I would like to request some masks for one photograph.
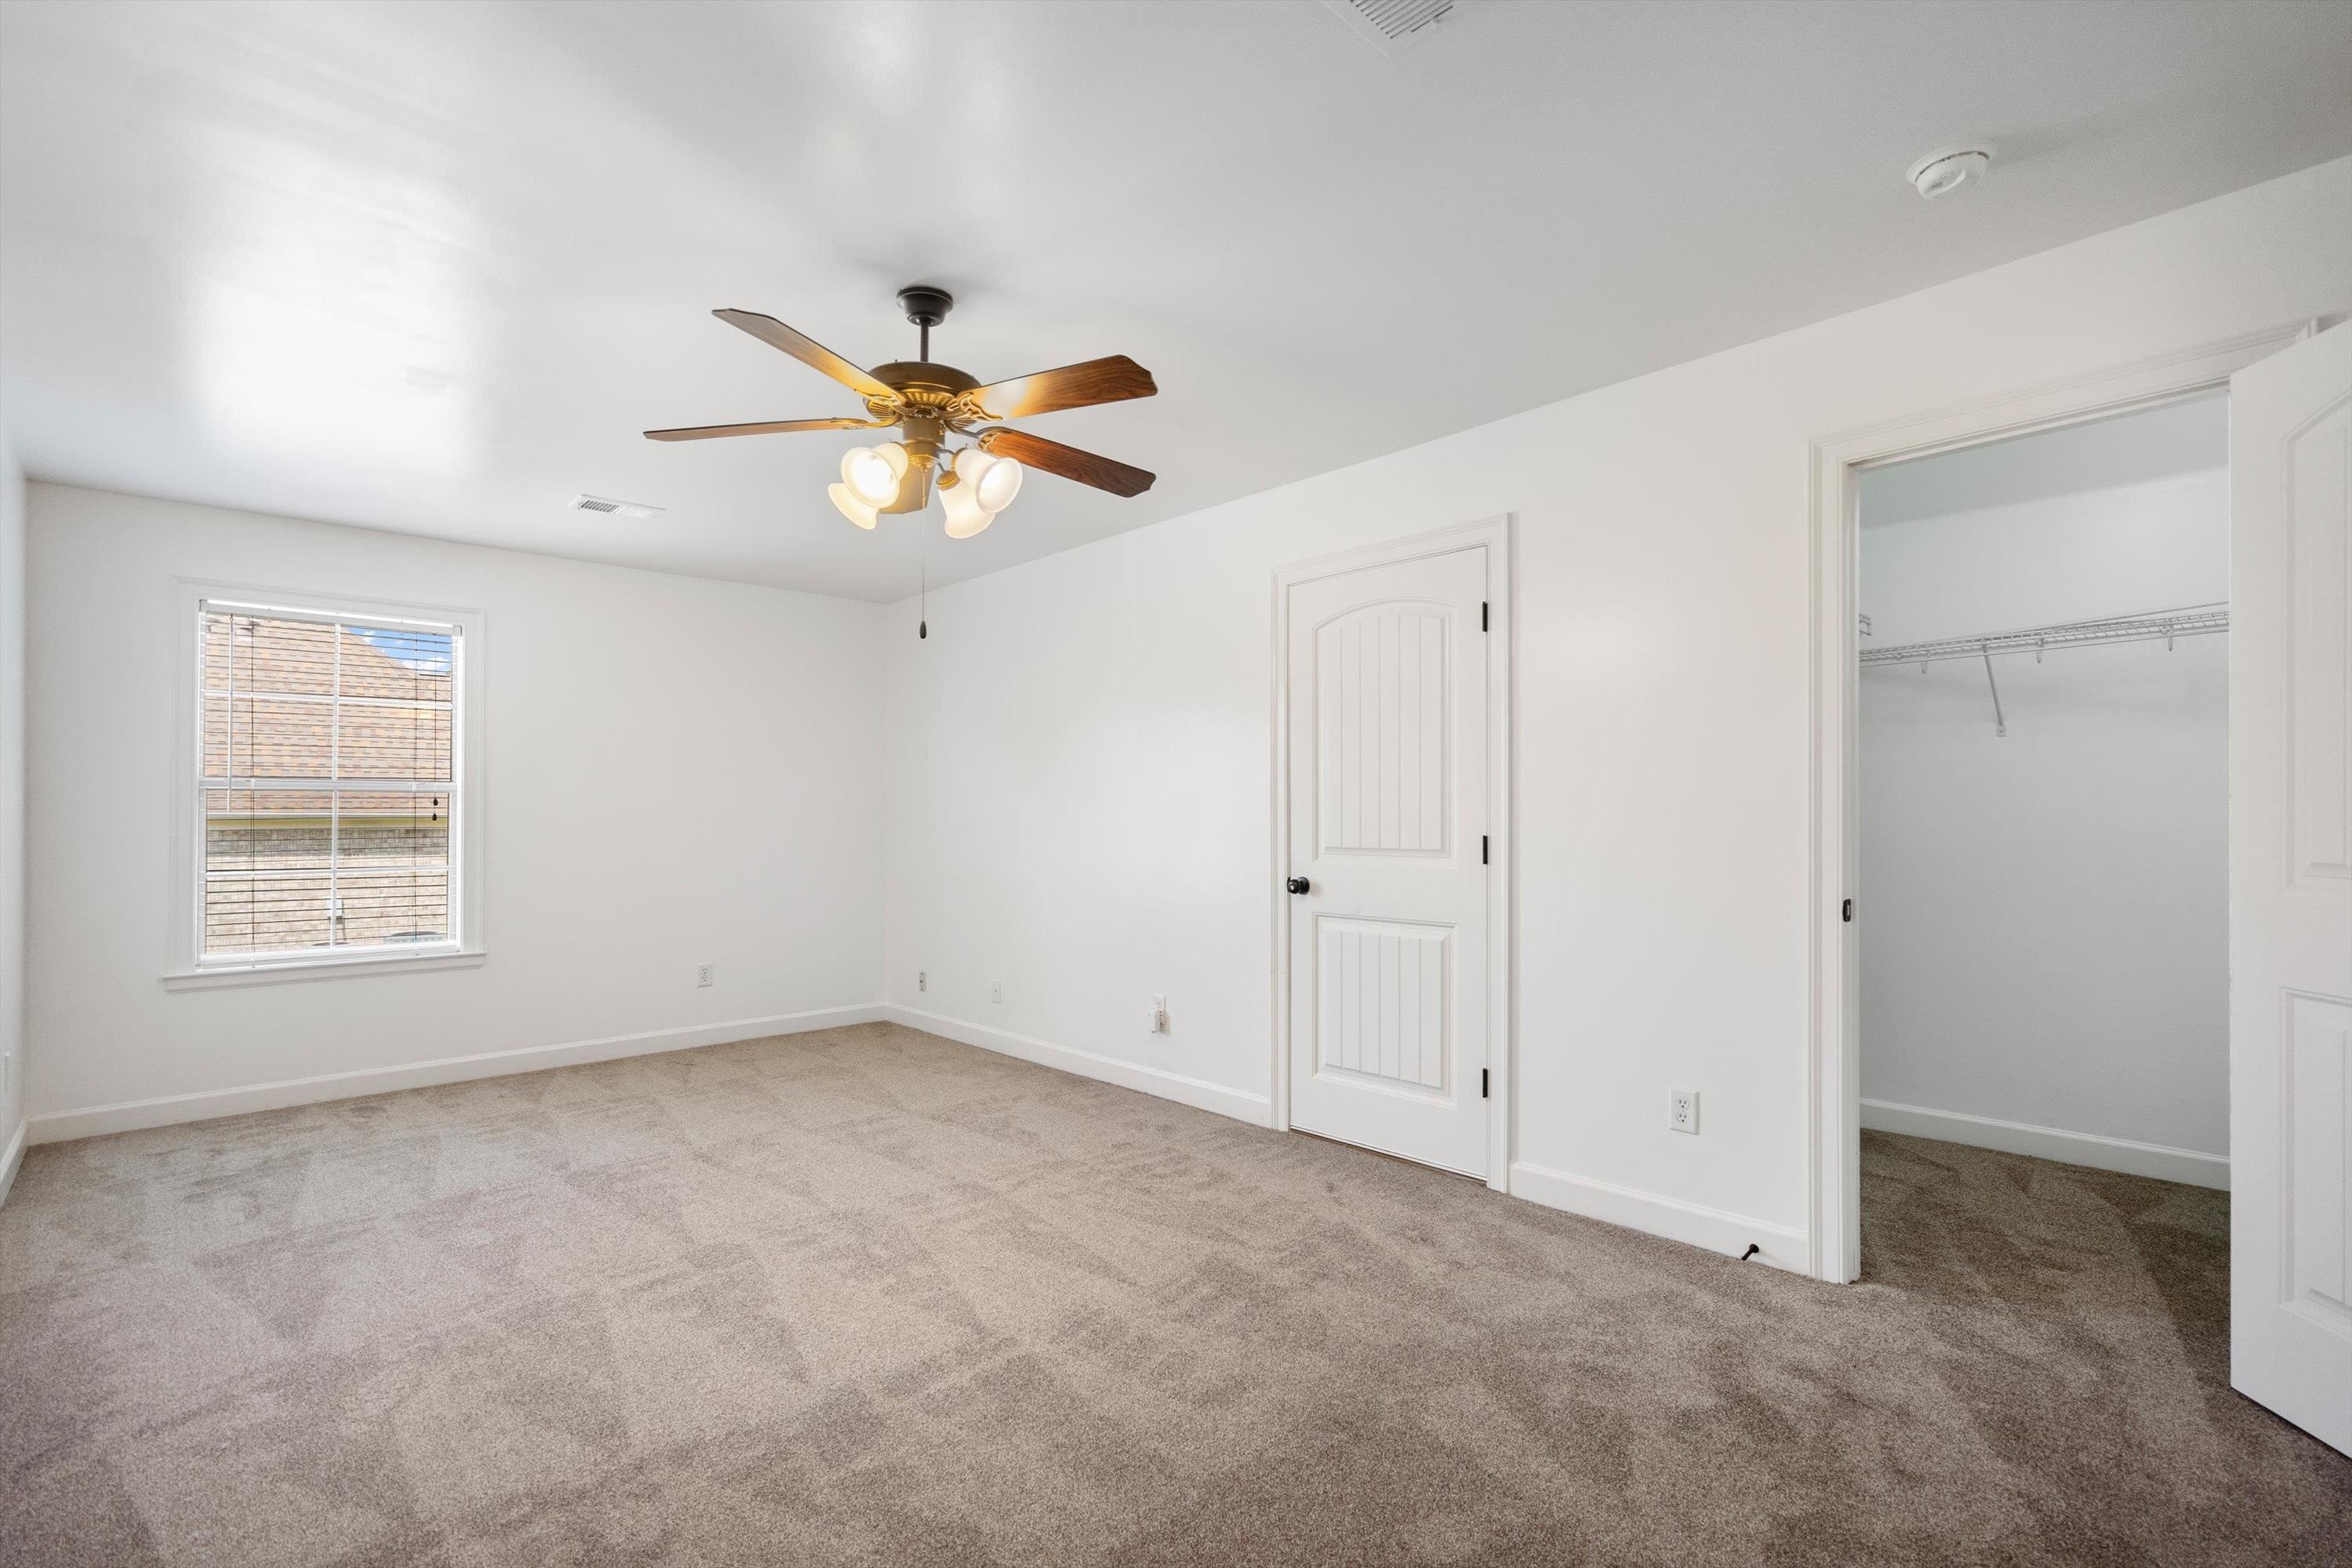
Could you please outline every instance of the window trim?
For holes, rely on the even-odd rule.
[[[173,578],[170,625],[179,657],[171,768],[173,902],[162,980],[172,990],[479,966],[485,959],[483,824],[487,812],[483,704],[487,662],[487,618],[482,611],[221,581]],[[201,615],[206,601],[227,603],[278,618],[407,629],[422,622],[457,628],[452,697],[455,709],[450,886],[456,907],[452,938],[394,949],[352,949],[209,957],[203,954],[203,828]]]

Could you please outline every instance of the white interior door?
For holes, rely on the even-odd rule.
[[[1285,673],[1287,708],[1290,1123],[1295,1127],[1480,1177],[1489,1174],[1490,906],[1490,744],[1488,601],[1490,549],[1480,543],[1289,584]]]
[[[2231,980],[2231,1384],[2335,1448],[2352,1452],[2352,330],[2338,328],[2242,371],[2231,379],[2232,614],[2229,778]]]

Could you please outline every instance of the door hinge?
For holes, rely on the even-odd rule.
[[[1481,625],[1482,632],[1490,630],[1489,612],[1489,607],[1490,601],[1482,601],[1481,610]]]
[[[1489,1097],[1489,1069],[1481,1068],[1481,1099]]]
[[[1482,834],[1481,848],[1481,864],[1490,863],[1489,837]]]
[[[1844,923],[1852,923],[1853,916],[1853,901],[1850,897],[1843,900],[1842,910],[1842,917]]]

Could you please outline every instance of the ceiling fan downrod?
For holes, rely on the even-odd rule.
[[[930,329],[942,321],[953,306],[953,297],[946,290],[930,286],[910,286],[898,290],[897,299],[910,322],[918,326],[919,333],[919,361],[929,363],[929,336]]]

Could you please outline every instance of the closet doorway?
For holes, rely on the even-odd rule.
[[[2227,792],[2230,526],[2228,397],[2221,392],[1863,471],[1859,486],[1857,739],[1859,1043],[1862,1127],[2218,1189],[2229,1186],[2229,1036]],[[1864,1152],[1865,1203],[1874,1152]]]
[[[2352,1452],[2352,329],[2308,321],[2093,377],[1816,443],[1811,1264],[1821,1279],[1849,1281],[1865,1271],[1864,1137],[1866,1124],[1937,1138],[1946,1167],[2009,1162],[1981,1190],[1992,1207],[1945,1237],[1987,1281],[2009,1273],[2027,1301],[2067,1270],[2059,1238],[2087,1259],[2131,1229],[2149,1281],[2181,1262],[2148,1223],[2202,1232],[2203,1270],[2225,1247],[2230,1385],[2345,1452]],[[2217,597],[2210,497],[2226,496],[2226,578]],[[1970,739],[1958,706],[1965,675],[1982,726]],[[2221,477],[2199,455],[2215,451],[2207,419],[2227,431]]]

